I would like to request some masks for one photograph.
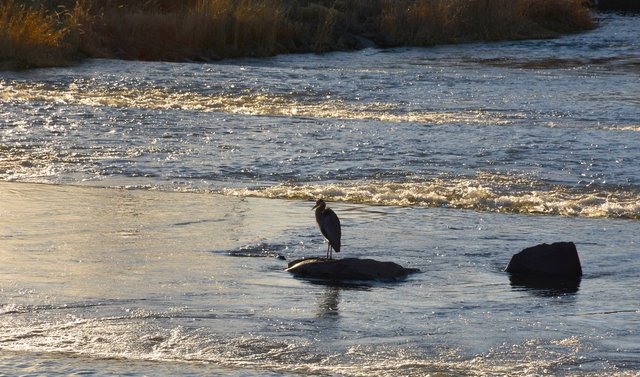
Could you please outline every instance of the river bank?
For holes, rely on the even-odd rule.
[[[478,41],[515,40],[557,37],[562,34],[579,32],[593,28],[596,24],[590,10],[583,1],[529,0],[448,1],[440,0],[365,1],[245,0],[241,1],[215,0],[174,2],[166,1],[124,1],[86,0],[34,1],[30,4],[9,0],[0,5],[0,67],[13,69],[68,65],[86,57],[157,61],[202,61],[242,57],[258,57],[289,53],[323,52],[361,49],[365,47],[420,46]]]

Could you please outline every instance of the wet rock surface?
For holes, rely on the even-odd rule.
[[[298,276],[329,280],[393,280],[405,277],[411,273],[418,272],[418,269],[414,269],[406,268],[394,262],[386,262],[369,259],[350,258],[338,259],[311,258],[297,260],[290,262],[286,271]]]

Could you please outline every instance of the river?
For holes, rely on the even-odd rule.
[[[637,288],[640,259],[640,16],[604,14],[597,30],[556,39],[297,55],[203,63],[179,63],[90,60],[74,67],[0,72],[0,375],[206,375],[259,376],[336,375],[490,376],[513,375],[637,375],[640,371],[640,293]],[[323,197],[342,219],[343,256],[391,260],[422,271],[395,283],[322,284],[293,277],[283,271],[287,260],[324,254],[326,244],[316,226],[311,208],[318,197]],[[502,271],[513,254],[528,246],[559,241],[575,242],[585,274],[578,286],[568,290],[520,285]]]

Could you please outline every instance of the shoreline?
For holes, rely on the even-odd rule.
[[[553,38],[566,34],[583,32],[595,28],[597,24],[590,8],[580,0],[558,1],[548,0],[486,1],[404,0],[391,2],[383,0],[363,1],[247,0],[237,2],[229,0],[186,1],[179,4],[163,1],[138,3],[100,0],[86,1],[36,1],[30,6],[11,0],[0,6],[0,47],[0,69],[23,69],[77,64],[86,58],[112,58],[128,60],[184,62],[221,60],[231,58],[264,57],[293,53],[317,53],[358,50],[369,47],[418,47],[475,42]]]

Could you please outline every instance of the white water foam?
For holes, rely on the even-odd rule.
[[[230,188],[222,191],[228,195],[288,199],[305,199],[324,198],[328,200],[383,205],[441,207],[486,211],[571,216],[640,219],[640,201],[637,193],[629,191],[597,192],[572,191],[560,186],[548,187],[535,187],[525,190],[513,190],[511,184],[522,186],[522,182],[490,182],[484,177],[453,179],[435,179],[423,182],[384,182],[376,181],[344,182],[329,184],[281,184],[264,188]]]

